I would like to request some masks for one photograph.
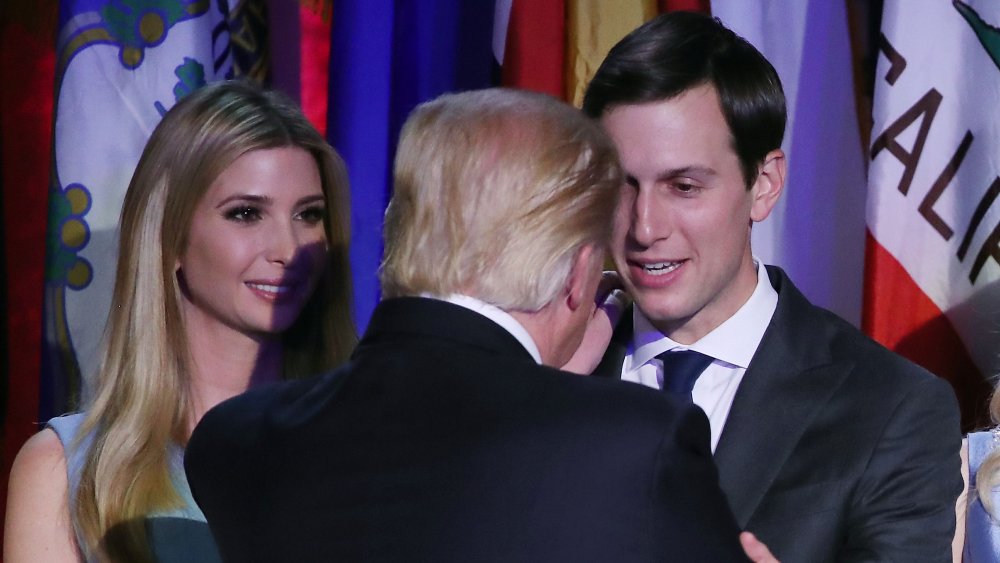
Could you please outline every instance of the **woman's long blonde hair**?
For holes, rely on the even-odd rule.
[[[87,454],[73,508],[74,522],[87,550],[114,561],[148,558],[143,525],[129,525],[152,511],[179,507],[181,500],[170,479],[168,449],[171,443],[186,444],[190,420],[189,373],[190,359],[181,308],[182,296],[175,273],[177,258],[184,252],[194,207],[220,173],[245,152],[294,145],[310,152],[319,168],[327,208],[326,233],[329,249],[328,270],[294,325],[283,336],[283,376],[290,379],[326,371],[345,360],[357,341],[350,312],[348,179],[344,163],[291,101],[243,82],[223,82],[206,86],[178,102],[157,126],[144,149],[123,202],[116,278],[94,398],[79,435],[94,434],[92,446]]]
[[[995,512],[996,508],[993,501],[992,494],[993,490],[1000,485],[1000,447],[992,450],[982,462],[976,474],[976,492],[987,512],[996,520],[1000,520],[1000,516]],[[1000,391],[994,390],[989,406],[989,411],[994,425],[1000,425]]]

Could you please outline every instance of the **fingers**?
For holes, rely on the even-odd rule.
[[[742,532],[740,535],[740,542],[746,554],[750,560],[756,563],[779,563],[777,559],[773,556],[767,547],[750,532]]]
[[[596,297],[597,308],[595,312],[595,317],[602,314],[606,315],[612,327],[616,326],[625,310],[631,303],[631,298],[625,291],[620,277],[616,271],[604,271],[600,280]]]
[[[625,289],[620,275],[615,271],[603,271],[597,290],[597,302],[601,303],[608,294],[615,290],[620,290]]]

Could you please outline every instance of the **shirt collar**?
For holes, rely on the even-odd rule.
[[[682,345],[659,332],[637,306],[633,314],[634,337],[634,349],[627,361],[626,369],[636,369],[663,352],[677,348],[694,350],[710,356],[727,364],[746,369],[758,347],[769,324],[777,305],[778,296],[771,284],[763,264],[755,256],[754,261],[758,280],[753,293],[744,305],[733,315],[713,330],[691,345]]]
[[[538,364],[542,363],[540,352],[535,342],[523,325],[508,313],[497,307],[474,297],[460,294],[452,294],[445,297],[428,294],[421,294],[421,296],[448,302],[462,307],[482,315],[495,322],[511,334],[526,350]]]

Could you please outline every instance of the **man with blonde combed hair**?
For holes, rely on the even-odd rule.
[[[497,89],[443,96],[416,109],[406,123],[396,158],[395,196],[386,213],[386,254],[381,277],[385,297],[401,295],[471,293],[500,308],[534,312],[553,300],[569,274],[574,256],[587,244],[600,249],[611,234],[607,211],[617,203],[617,188],[621,179],[615,151],[593,122],[581,120],[576,110],[552,98],[522,92]],[[471,184],[478,188],[470,194]]]
[[[403,129],[395,168],[395,191],[386,216],[386,251],[381,274],[385,294],[349,364],[317,379],[246,394],[207,413],[187,448],[186,467],[194,496],[203,509],[225,561],[735,561],[743,558],[736,525],[720,490],[708,446],[708,424],[703,412],[641,386],[558,371],[576,350],[594,313],[604,242],[610,230],[620,172],[612,143],[592,121],[552,98],[524,92],[491,90],[443,96],[416,109]]]

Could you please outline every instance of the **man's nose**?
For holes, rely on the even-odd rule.
[[[655,196],[645,189],[639,189],[633,204],[630,233],[632,239],[637,243],[646,247],[651,246],[659,239],[669,237],[669,220],[656,203]]]

